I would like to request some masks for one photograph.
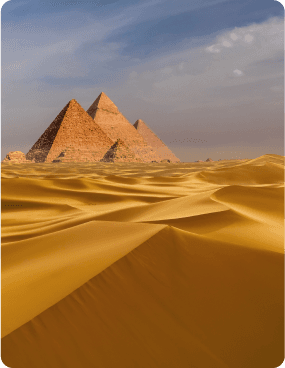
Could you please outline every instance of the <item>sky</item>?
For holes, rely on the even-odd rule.
[[[26,153],[69,101],[75,98],[84,109],[88,108],[103,90],[132,124],[138,119],[142,119],[183,162],[211,159],[253,158],[272,153],[284,156],[284,8],[279,2],[271,0],[132,0],[63,1],[55,0],[10,0],[3,5],[1,13],[2,95],[1,121],[2,133],[2,160],[9,151],[19,150]]]

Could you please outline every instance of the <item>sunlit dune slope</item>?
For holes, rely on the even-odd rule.
[[[2,361],[12,368],[40,367],[121,367],[128,368],[162,367],[196,368],[233,367],[277,367],[283,361],[283,310],[284,156],[265,155],[254,160],[201,163],[160,164],[104,163],[82,164],[2,164]]]

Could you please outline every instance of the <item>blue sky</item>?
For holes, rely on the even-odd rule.
[[[284,82],[284,51],[284,9],[281,4],[272,0],[181,0],[176,2],[167,0],[139,1],[118,0],[96,1],[27,1],[11,0],[2,6],[2,156],[12,150],[27,151],[71,98],[75,98],[84,108],[88,108],[102,90],[108,95],[132,124],[139,118],[143,119],[183,161],[211,158],[252,157],[267,153],[283,154]],[[192,139],[207,140],[202,144],[188,142]]]

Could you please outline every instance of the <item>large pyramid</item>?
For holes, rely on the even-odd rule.
[[[76,100],[73,99],[67,104],[28,152],[26,156],[28,160],[35,160],[35,162],[69,161],[72,162],[99,161],[114,143],[102,130],[87,113]],[[60,157],[65,157],[64,161]]]
[[[136,157],[141,159],[144,162],[159,161],[159,157],[157,155],[155,150],[149,145],[147,143],[134,127],[120,112],[115,104],[110,100],[106,94],[102,92],[89,108],[87,112],[108,136],[111,140],[116,141],[120,139],[124,142],[126,146],[133,151]]]
[[[143,137],[147,144],[155,149],[156,153],[159,157],[160,162],[161,161],[166,159],[171,161],[172,162],[180,162],[180,161],[172,152],[156,135],[145,123],[143,120],[140,119],[135,122],[134,126],[140,135]]]
[[[142,162],[141,158],[136,158],[134,153],[127,147],[126,146],[122,140],[118,139],[115,143],[107,152],[101,161],[104,162]]]

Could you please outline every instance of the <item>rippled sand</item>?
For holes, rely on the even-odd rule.
[[[205,163],[155,164],[2,164],[2,359],[7,366],[15,368],[111,367],[136,368],[201,368],[228,367],[232,368],[277,367],[283,361],[283,276],[284,156],[266,155],[252,160]]]

